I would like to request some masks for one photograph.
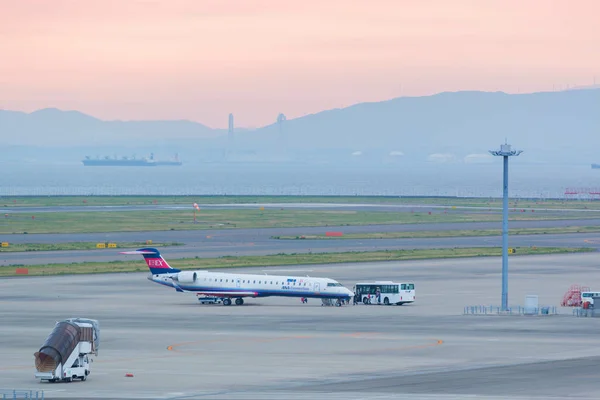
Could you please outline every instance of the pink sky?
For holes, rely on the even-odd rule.
[[[228,113],[234,112],[237,126],[259,126],[273,122],[281,111],[290,119],[327,109],[396,97],[427,95],[443,91],[472,90],[527,92],[577,85],[600,83],[600,0],[555,1],[545,0],[163,0],[0,0],[0,108],[27,111],[48,107],[78,110],[103,119],[190,119],[215,127],[226,127]]]

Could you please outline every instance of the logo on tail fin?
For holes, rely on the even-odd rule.
[[[181,271],[171,267],[167,262],[160,254],[158,250],[154,248],[144,248],[133,251],[127,252],[121,252],[121,254],[142,254],[152,274],[157,275],[155,274],[176,273]]]

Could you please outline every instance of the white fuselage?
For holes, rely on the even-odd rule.
[[[246,274],[222,273],[203,271],[182,271],[178,273],[154,274],[148,278],[154,282],[172,287],[180,291],[214,295],[218,296],[220,292],[228,297],[265,297],[272,296],[295,297],[340,299],[348,299],[353,296],[353,292],[334,280],[327,278]]]

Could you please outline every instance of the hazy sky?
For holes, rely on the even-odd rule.
[[[427,95],[442,91],[471,90],[526,92],[576,85],[592,85],[595,76],[600,84],[600,0],[164,0],[0,0],[0,108],[27,111],[48,107],[79,110],[104,119],[190,119],[215,127],[226,127],[228,112],[234,112],[237,126],[259,126],[273,122],[280,111],[290,118],[360,102],[382,100],[403,95]]]

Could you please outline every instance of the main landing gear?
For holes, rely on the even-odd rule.
[[[227,298],[223,299],[223,305],[228,306],[229,306],[232,304],[232,300],[230,298]],[[235,304],[239,306],[244,304],[244,302],[243,298],[236,298],[235,300]]]

